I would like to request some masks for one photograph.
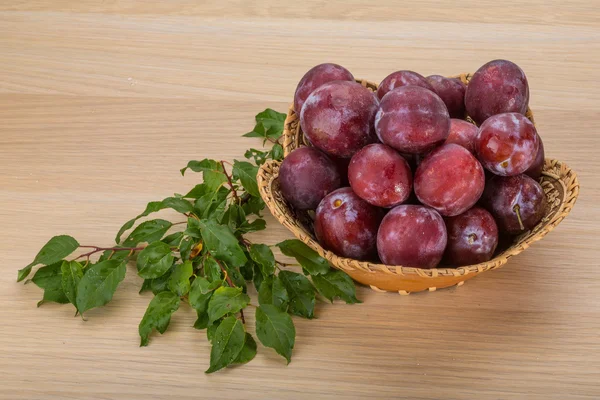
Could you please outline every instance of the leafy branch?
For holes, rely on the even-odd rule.
[[[317,293],[331,301],[337,297],[348,303],[357,303],[354,283],[345,273],[331,269],[327,261],[299,240],[288,240],[272,245],[251,242],[245,235],[266,229],[266,223],[261,214],[265,206],[259,194],[256,178],[258,167],[268,160],[283,158],[283,149],[280,143],[285,115],[269,109],[256,115],[256,127],[244,136],[263,138],[263,145],[270,141],[274,146],[265,150],[250,149],[245,154],[247,161],[203,160],[190,162],[180,172],[192,171],[202,174],[202,182],[183,195],[177,194],[162,200],[148,203],[144,211],[124,224],[116,235],[116,245],[106,247],[82,245],[69,235],[55,236],[44,245],[31,263],[19,271],[17,280],[21,281],[28,277],[34,267],[40,266],[30,280],[45,291],[38,307],[45,302],[71,303],[80,315],[108,303],[125,277],[128,264],[135,262],[138,276],[144,279],[139,293],[149,291],[154,294],[139,324],[140,345],[147,346],[154,330],[162,334],[167,330],[172,316],[184,302],[198,313],[194,328],[205,330],[212,345],[208,373],[214,372],[233,364],[247,363],[256,355],[257,345],[252,334],[247,331],[244,309],[249,306],[256,307],[256,336],[264,346],[272,348],[290,363],[296,334],[292,316],[313,319]],[[171,209],[186,217],[185,221],[173,223],[163,219],[148,219],[136,225],[138,220],[165,209]],[[284,255],[295,258],[302,269],[302,273],[287,270],[292,265],[275,259],[271,247],[278,247]],[[258,306],[252,305],[247,294],[247,285],[253,285],[258,293]],[[86,259],[83,265],[77,260]],[[90,259],[98,254],[96,261]]]

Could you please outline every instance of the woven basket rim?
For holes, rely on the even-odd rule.
[[[512,257],[522,252],[535,242],[541,239],[552,230],[569,214],[575,203],[579,193],[579,183],[576,173],[561,161],[546,158],[544,168],[543,175],[560,183],[563,189],[564,200],[549,221],[539,224],[530,231],[516,237],[513,245],[487,262],[454,268],[446,267],[425,269],[401,266],[395,266],[352,259],[339,256],[330,251],[326,250],[303,229],[290,222],[291,216],[281,209],[273,197],[272,185],[277,177],[280,161],[271,160],[261,166],[257,179],[261,194],[270,211],[280,223],[288,228],[295,236],[317,252],[337,268],[344,270],[360,270],[373,273],[386,273],[420,277],[425,278],[435,278],[441,276],[462,276],[480,273],[487,270],[498,268],[503,265]],[[284,125],[284,156],[297,147],[289,127],[298,119],[291,103]],[[358,83],[373,90],[377,89],[377,84],[363,79],[355,79]],[[472,74],[468,73],[452,76],[458,78],[467,84]],[[535,124],[532,111],[528,108],[526,116]],[[552,171],[559,171],[558,175]],[[526,240],[520,241],[524,236]]]

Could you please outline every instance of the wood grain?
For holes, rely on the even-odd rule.
[[[183,399],[328,399],[399,398],[422,399],[595,399],[600,397],[600,273],[599,264],[600,132],[600,10],[597,4],[581,0],[512,2],[482,1],[363,2],[359,1],[258,2],[173,0],[158,4],[136,1],[53,1],[8,1],[0,4],[0,245],[0,321],[0,399],[142,399],[171,397]],[[526,70],[532,90],[531,105],[548,154],[569,164],[580,176],[581,194],[573,212],[555,231],[500,270],[484,274],[458,288],[404,297],[359,289],[363,305],[318,305],[318,321],[295,320],[298,337],[291,365],[259,344],[259,354],[251,364],[206,376],[209,349],[204,332],[192,330],[193,312],[181,308],[165,336],[154,335],[148,348],[138,348],[137,326],[150,297],[136,294],[141,280],[131,270],[109,306],[89,312],[87,323],[73,316],[72,308],[51,304],[35,307],[42,293],[36,286],[15,284],[16,270],[29,263],[41,245],[52,235],[67,232],[86,244],[110,245],[121,223],[139,212],[147,202],[186,190],[198,181],[194,174],[182,178],[177,170],[189,160],[208,156],[230,160],[261,144],[239,136],[251,129],[254,114],[268,106],[285,112],[298,79],[313,64],[331,60],[346,66],[357,76],[377,81],[396,69],[413,69],[425,74],[470,72],[492,58],[510,58]],[[270,216],[263,238],[269,244],[291,235]]]

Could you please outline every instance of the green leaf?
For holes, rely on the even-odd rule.
[[[238,235],[263,230],[266,228],[266,222],[262,219],[256,219],[251,222],[248,221],[243,206],[233,203],[226,210],[220,222],[223,225],[228,225],[234,234]]]
[[[248,162],[234,160],[233,175],[235,179],[240,179],[242,185],[247,192],[251,195],[256,197],[260,196],[256,179],[258,172],[258,167],[253,165]]]
[[[259,166],[263,164],[270,158],[275,160],[279,160],[283,159],[283,148],[279,143],[275,143],[270,151],[263,151],[251,148],[245,152],[244,157],[248,159],[251,159]]]
[[[157,294],[161,292],[169,290],[168,285],[169,278],[174,270],[175,266],[173,265],[165,274],[159,277],[150,280],[150,288],[153,294]]]
[[[287,116],[285,113],[281,113],[267,107],[263,112],[258,113],[255,117],[256,123],[262,123],[270,129],[272,126],[280,127],[283,132],[283,125],[285,120]]]
[[[222,277],[222,272],[220,267],[216,261],[213,257],[207,256],[203,263],[204,273],[207,279],[212,282],[215,281],[221,281]]]
[[[210,359],[210,367],[204,372],[211,373],[226,367],[235,361],[244,347],[245,333],[242,322],[238,320],[235,317],[231,316],[224,319],[219,326],[214,334],[214,339],[212,345]]]
[[[261,217],[260,212],[264,209],[266,205],[262,199],[263,198],[257,197],[250,197],[248,201],[245,202],[242,206],[242,207],[247,216],[253,214]]]
[[[221,286],[214,292],[209,302],[208,307],[209,322],[213,322],[230,313],[236,313],[247,306],[250,301],[249,296],[243,293],[241,288],[234,288]]]
[[[151,290],[152,284],[153,279],[145,279],[143,282],[138,294],[142,294],[143,292]]]
[[[162,241],[172,247],[178,247],[181,243],[184,236],[184,232],[178,231],[180,232],[175,232],[163,238]]]
[[[167,285],[170,291],[180,296],[183,296],[189,292],[190,288],[190,279],[193,273],[193,269],[192,262],[188,260],[181,264],[174,265],[174,269],[169,278],[167,282]]]
[[[44,301],[54,302],[62,304],[69,303],[69,300],[65,294],[62,285],[62,270],[61,268],[63,261],[59,261],[50,265],[42,267],[36,272],[32,280],[36,285],[44,290],[43,299],[38,302],[37,306],[39,307]]]
[[[245,223],[246,223],[246,215],[242,207],[235,203],[233,203],[228,207],[223,216],[220,222],[223,225],[228,225],[232,232],[236,231],[238,227]]]
[[[169,325],[172,314],[179,309],[180,301],[180,297],[171,292],[161,292],[152,299],[139,325],[139,334],[141,338],[141,342],[140,346],[148,346],[149,336],[154,328],[161,334],[165,332]]]
[[[256,355],[257,351],[257,345],[254,339],[250,333],[246,332],[245,340],[244,345],[240,353],[233,363],[238,364],[243,364],[247,363],[253,359]]]
[[[204,159],[200,161],[194,160],[189,161],[186,167],[185,167],[180,170],[183,176],[188,168],[194,172],[200,172],[205,173],[203,172],[216,173],[223,173],[223,168],[220,162],[214,160],[208,159]]]
[[[221,322],[221,320],[217,321],[216,321],[213,323],[208,325],[207,330],[207,339],[212,343],[213,340],[215,336],[216,331],[218,328]]]
[[[297,273],[289,271],[281,271],[278,276],[286,289],[289,296],[289,306],[288,311],[299,316],[310,319],[314,317],[315,295],[314,287],[306,277]]]
[[[259,137],[264,138],[264,143],[269,138],[276,141],[282,135],[286,114],[280,113],[270,109],[266,109],[266,110],[256,115],[256,125],[253,130],[254,131],[245,134],[242,136],[249,137]]]
[[[303,268],[305,270],[311,275],[316,275],[328,273],[330,269],[329,263],[315,251],[299,240],[295,239],[289,239],[291,240],[286,240],[277,244],[283,254],[295,258]]]
[[[216,207],[211,210],[208,214],[206,219],[212,220],[216,222],[220,221],[221,220],[226,208],[227,204],[227,199],[225,199],[221,202],[219,204],[218,202]]]
[[[284,155],[283,147],[279,144],[277,143],[275,144],[274,144],[271,150],[270,155],[273,160],[282,160]]]
[[[199,223],[204,245],[211,255],[233,266],[238,267],[244,265],[247,260],[237,238],[232,233],[228,226],[218,224],[214,221],[202,220]]]
[[[179,249],[180,255],[182,260],[188,260],[190,257],[191,251],[197,242],[192,238],[185,238],[181,243],[179,247]]]
[[[264,276],[263,278],[262,272],[257,264],[254,264],[253,284],[256,290],[259,291],[264,281]]]
[[[186,170],[190,169],[195,172],[202,172],[203,176],[203,183],[210,188],[214,190],[223,184],[227,179],[222,165],[219,161],[207,159],[199,161],[189,161],[186,167],[180,170],[183,176]]]
[[[252,222],[245,221],[242,225],[240,225],[237,231],[242,234],[259,231],[266,229],[266,221],[262,219],[256,219]]]
[[[72,304],[76,306],[77,290],[78,285],[83,276],[83,272],[82,265],[76,261],[63,261],[61,266],[62,278],[62,287],[64,293]]]
[[[319,293],[332,302],[335,297],[338,297],[349,304],[360,303],[360,301],[356,298],[355,285],[351,278],[345,272],[332,270],[326,274],[312,276],[312,280]]]
[[[251,281],[253,278],[254,268],[255,262],[250,259],[248,259],[247,263],[243,266],[238,268],[245,281]],[[246,252],[247,257],[249,257],[247,254]]]
[[[30,273],[33,267],[39,264],[48,265],[56,263],[69,255],[79,247],[79,243],[72,237],[67,235],[60,235],[52,238],[46,243],[38,253],[32,262],[24,268],[18,271],[18,277],[17,282],[19,282],[26,278]]]
[[[128,247],[134,247],[143,242],[150,243],[160,240],[171,227],[173,223],[162,219],[156,219],[143,222],[133,230],[126,240],[124,241],[122,245]]]
[[[291,354],[294,346],[296,333],[294,325],[290,316],[273,305],[265,304],[257,308],[256,315],[256,333],[258,338],[264,346],[274,348],[277,353],[286,358],[288,364],[291,360]]]
[[[227,273],[227,275],[231,280],[235,287],[241,288],[244,293],[246,292],[247,288],[246,282],[244,277],[241,273],[240,268],[227,265],[226,263],[220,262],[223,266]]]
[[[165,274],[169,269],[173,263],[174,257],[172,254],[170,246],[162,242],[154,242],[146,247],[138,254],[137,265],[138,275],[145,279],[150,279],[157,278]]]
[[[148,203],[145,210],[136,217],[128,221],[121,227],[116,236],[115,241],[116,243],[120,243],[122,234],[133,226],[137,219],[144,217],[150,214],[165,209],[170,208],[180,213],[188,213],[193,212],[193,205],[187,200],[177,197],[170,197],[160,201],[156,201]]]
[[[208,193],[197,199],[194,204],[194,208],[196,215],[203,219],[210,219],[219,220],[222,218],[217,218],[215,217],[220,216],[218,211],[221,207],[224,211],[224,204],[230,191],[223,187],[221,187]]]
[[[191,307],[195,309],[199,313],[206,313],[208,307],[208,303],[214,291],[221,285],[221,281],[209,282],[206,278],[202,277],[196,277],[192,283],[188,298],[189,303]]]
[[[185,195],[182,197],[186,198],[197,199],[213,191],[210,187],[209,185],[203,183],[197,185],[193,188]]]
[[[289,297],[286,289],[278,276],[270,276],[262,282],[258,295],[258,300],[260,305],[271,304],[283,311],[287,311],[287,305],[289,301]]]
[[[114,260],[110,259],[93,265],[87,268],[77,287],[76,306],[81,314],[92,308],[103,306],[111,300],[118,286],[124,279],[126,272],[126,263],[121,260]]]
[[[265,278],[268,276],[273,275],[275,271],[275,259],[273,254],[271,250],[268,245],[262,244],[252,244],[249,249],[250,256],[256,263],[260,265],[261,272]]]
[[[253,130],[241,136],[246,137],[256,137],[263,138],[263,146],[265,142],[266,143],[268,136],[267,130],[263,124],[261,123],[257,123],[253,129]]]
[[[253,159],[256,164],[260,166],[261,165],[267,160],[270,154],[270,151],[262,151],[252,148],[251,148],[244,153],[244,157],[248,159]]]
[[[194,324],[194,328],[200,330],[205,329],[207,328],[209,323],[208,314],[205,312],[197,312],[197,319]]]

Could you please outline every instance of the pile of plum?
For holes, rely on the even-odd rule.
[[[321,64],[308,71],[299,83],[295,93],[294,108],[299,115],[301,129],[311,146],[296,149],[283,160],[279,173],[280,188],[285,199],[298,210],[314,210],[314,230],[317,239],[323,247],[343,257],[421,268],[432,268],[438,265],[459,266],[481,263],[492,258],[501,238],[522,233],[534,227],[543,218],[547,200],[539,181],[545,161],[542,142],[532,122],[524,115],[528,109],[529,89],[525,74],[516,64],[505,60],[494,60],[479,68],[467,86],[459,79],[433,75],[426,78],[412,71],[397,71],[385,77],[375,93],[358,83],[349,71],[337,64]]]

